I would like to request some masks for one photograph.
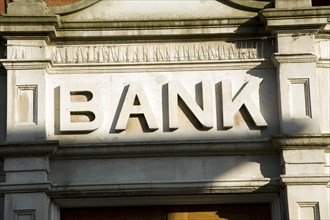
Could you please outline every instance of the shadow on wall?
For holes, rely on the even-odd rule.
[[[5,67],[0,66],[0,144],[6,141],[6,134],[7,108],[7,81],[6,70],[3,68]]]

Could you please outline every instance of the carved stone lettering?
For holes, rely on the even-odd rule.
[[[222,81],[222,91],[223,109],[225,109],[223,112],[223,126],[229,128],[234,126],[234,114],[236,114],[243,105],[244,105],[255,123],[256,127],[263,127],[267,126],[267,123],[260,112],[256,105],[252,99],[252,94],[255,90],[259,89],[259,85],[262,81],[262,79],[255,79],[249,82],[235,95],[234,99],[232,95],[232,90],[231,81],[227,80]]]
[[[130,116],[133,115],[143,115],[147,123],[149,129],[151,130],[155,130],[159,129],[159,127],[156,120],[148,101],[148,99],[145,93],[141,84],[139,83],[134,83],[130,85],[129,85],[125,100],[124,101],[120,114],[116,127],[115,126],[116,131],[121,131],[126,129],[127,122]]]
[[[115,132],[121,132],[127,129],[130,117],[143,117],[143,123],[140,118],[141,127],[150,131],[155,131],[161,128],[161,123],[166,123],[170,132],[181,128],[179,117],[179,107],[184,111],[189,111],[189,121],[200,131],[205,131],[211,129],[219,123],[215,119],[220,120],[216,116],[216,112],[223,112],[223,128],[230,128],[234,126],[234,115],[244,106],[257,127],[266,127],[267,123],[262,115],[254,98],[258,97],[258,88],[263,79],[254,78],[241,86],[234,98],[232,94],[231,81],[227,80],[221,81],[222,85],[221,95],[215,91],[215,84],[206,80],[194,85],[194,92],[188,91],[182,83],[178,81],[170,81],[161,85],[163,89],[155,90],[161,92],[156,96],[153,94],[148,94],[142,84],[138,82],[132,82],[123,88],[120,101],[117,103],[106,103],[102,102],[102,94],[100,90],[92,84],[84,83],[72,85],[60,86],[60,132],[91,132],[97,129],[105,123],[107,127],[113,124]],[[110,105],[113,110],[117,109],[117,112],[112,121],[103,121],[104,115],[108,113],[103,111],[105,105]],[[163,109],[163,120],[157,118],[154,109]],[[216,100],[222,95],[222,105],[216,105]],[[153,102],[152,97],[162,97],[161,102]],[[159,103],[163,106],[151,106],[151,103]],[[164,114],[168,114],[168,117],[164,117]],[[195,121],[199,125],[195,126]]]
[[[101,94],[100,90],[95,86],[91,92],[88,85],[79,84],[72,86],[60,86],[60,130],[63,132],[91,131],[98,129],[102,125],[103,115],[101,108]],[[83,92],[86,91],[92,95],[91,99],[87,101],[72,101],[71,96],[73,94],[76,92]],[[78,121],[73,119],[78,115],[83,115],[90,119],[86,121],[84,120]]]
[[[210,82],[202,82],[202,100],[203,98],[202,108],[198,105],[194,99],[188,93],[184,88],[181,83],[176,81],[168,82],[168,101],[169,105],[168,109],[169,115],[169,129],[178,129],[179,125],[178,112],[178,102],[179,102],[178,98],[180,97],[199,122],[203,127],[208,129],[212,128],[214,123],[213,118],[213,105],[212,101],[213,97],[212,90],[212,86]]]

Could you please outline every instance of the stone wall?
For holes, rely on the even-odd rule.
[[[45,0],[46,4],[51,7],[54,6],[58,6],[67,5],[73,3],[81,1],[79,0]],[[327,0],[313,0],[312,2],[313,6],[321,6],[330,5],[330,2]],[[5,13],[6,4],[6,0],[0,0],[0,13]],[[257,0],[260,1],[269,1],[267,0]]]
[[[266,2],[226,0],[215,0],[167,1],[85,0],[72,6],[49,7],[41,0],[28,1],[18,0],[8,6],[8,15],[0,17],[0,33],[3,37],[6,54],[0,62],[0,219],[31,220],[47,219],[59,220],[59,210],[70,207],[163,205],[170,204],[263,203],[271,204],[272,220],[293,219],[329,219],[330,163],[329,91],[330,47],[330,7],[312,7],[310,0],[278,0],[274,8]],[[298,1],[302,10],[291,8]]]

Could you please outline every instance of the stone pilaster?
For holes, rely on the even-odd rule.
[[[268,9],[261,12],[260,15],[265,24],[267,29],[275,35],[277,39],[277,51],[273,56],[273,61],[277,67],[278,77],[278,88],[279,106],[281,129],[281,134],[316,134],[321,133],[319,88],[318,84],[316,64],[317,58],[314,47],[315,43],[314,34],[324,27],[330,14],[329,10],[321,9],[306,8],[303,15],[298,10],[290,9],[282,9],[284,6],[279,9]],[[279,1],[282,5],[285,1]]]
[[[47,219],[58,220],[56,209],[48,195],[51,185],[48,179],[49,167],[49,157],[54,154],[57,148],[57,143],[53,142],[46,142],[48,143],[31,144],[23,143],[0,145],[0,154],[5,158],[4,162],[5,182],[0,183],[1,191],[4,195],[4,219],[25,220],[42,220]],[[54,216],[51,218],[48,216]]]
[[[327,153],[330,142],[330,136],[328,135],[313,136],[307,135],[295,136],[274,138],[274,145],[278,146],[282,153],[282,172],[281,179],[282,183],[285,187],[284,192],[285,197],[283,197],[287,213],[286,219],[312,219],[310,220],[326,219],[330,218],[329,214],[328,197],[330,177],[328,170],[329,159]]]
[[[330,13],[328,8],[312,8],[309,1],[279,0],[275,2],[276,9],[267,9],[259,13],[267,28],[277,39],[277,52],[273,54],[273,61],[277,68],[277,81],[278,89],[281,137],[274,139],[282,155],[282,171],[281,180],[284,187],[283,198],[287,211],[286,219],[329,219],[328,190],[327,186],[330,180],[330,176],[326,171],[327,164],[326,159],[326,150],[330,142],[329,135],[321,135],[321,106],[319,82],[316,65],[318,58],[315,52],[315,34],[324,28]]]
[[[15,37],[7,37],[7,59],[1,61],[2,63],[7,70],[7,112],[9,112],[7,119],[7,133],[6,138],[7,142],[17,142],[31,140],[41,141],[46,139],[46,102],[47,98],[45,93],[46,89],[46,82],[47,68],[50,61],[48,56],[46,39],[40,37],[36,38],[32,37],[21,38]]]

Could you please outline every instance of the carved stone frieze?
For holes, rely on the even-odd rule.
[[[164,43],[132,44],[100,45],[56,46],[53,48],[51,60],[56,64],[92,63],[107,63],[111,64],[122,63],[160,63],[183,62],[217,61],[220,60],[245,60],[269,58],[272,51],[272,40],[250,40],[248,41],[238,41],[234,42],[216,41],[192,43]]]

